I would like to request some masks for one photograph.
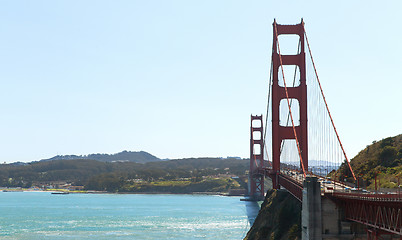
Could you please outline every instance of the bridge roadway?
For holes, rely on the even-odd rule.
[[[363,189],[352,188],[346,184],[316,175],[311,175],[318,178],[321,186],[321,197],[330,199],[339,207],[343,209],[345,219],[365,225],[368,229],[368,235],[371,230],[375,234],[390,234],[399,235],[402,240],[402,197],[401,193],[373,193]],[[282,169],[278,175],[273,173],[271,168],[263,167],[257,173],[271,178],[276,177],[280,185],[290,192],[296,198],[302,202],[303,198],[303,183],[305,179],[304,174],[292,169]]]
[[[302,197],[303,183],[305,178],[303,173],[293,169],[282,169],[278,177],[280,182],[282,182],[282,187],[286,188],[290,193],[300,201],[302,201]],[[363,189],[357,189],[346,184],[341,182],[332,180],[315,174],[310,174],[310,176],[317,177],[319,182],[320,182],[322,195],[324,196],[325,193],[343,192],[345,193],[349,192],[353,192],[370,193]],[[269,177],[273,177],[272,169],[268,167],[264,167],[258,173]]]

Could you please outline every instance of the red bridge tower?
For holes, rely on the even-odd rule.
[[[278,24],[274,20],[273,27],[273,48],[272,57],[273,69],[272,102],[272,165],[271,178],[273,181],[273,188],[279,189],[278,176],[280,169],[280,165],[281,145],[283,140],[293,139],[298,141],[302,162],[299,162],[307,172],[308,166],[308,158],[307,113],[307,96],[306,73],[304,43],[304,29],[303,22],[296,25],[282,25]],[[280,104],[281,100],[285,99],[289,98],[299,102],[299,113],[300,125],[296,126],[280,126]],[[278,35],[299,35],[300,52],[295,55],[281,55],[278,46]],[[283,71],[282,65],[295,65],[299,67],[300,85],[293,87],[282,86],[279,85],[279,73]]]
[[[256,116],[251,115],[251,132],[250,130],[251,135],[250,142],[250,158],[249,181],[249,195],[251,200],[259,201],[264,199],[264,181],[263,158],[264,154],[263,129],[263,122],[262,115]]]

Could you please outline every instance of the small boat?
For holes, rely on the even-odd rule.
[[[50,194],[61,194],[62,195],[69,194],[69,192],[53,192]]]

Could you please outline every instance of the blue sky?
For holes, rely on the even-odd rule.
[[[402,133],[402,111],[401,106],[402,80],[400,75],[402,50],[401,41],[402,3],[398,1],[293,1],[175,1],[0,1],[0,146],[0,162],[31,161],[63,154],[114,153],[124,150],[149,152],[161,158],[248,156],[250,114],[265,114],[272,41],[272,24],[274,17],[281,24],[297,24],[303,16],[320,78],[336,124],[347,153],[351,158],[372,141]]]

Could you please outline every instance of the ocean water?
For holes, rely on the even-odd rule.
[[[31,240],[42,239],[127,239],[243,239],[258,212],[258,204],[240,201],[240,197],[232,197],[201,195],[150,195],[128,194],[81,194],[53,195],[48,192],[0,192],[0,239],[9,239],[18,240],[27,239]]]

